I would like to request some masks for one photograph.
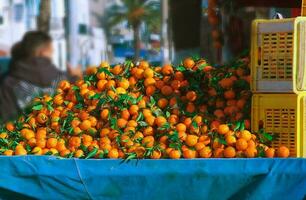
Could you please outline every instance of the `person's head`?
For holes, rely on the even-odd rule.
[[[12,58],[14,60],[26,59],[36,57],[45,57],[51,59],[53,55],[53,52],[52,39],[47,33],[40,31],[29,31],[23,36],[22,40],[14,45],[11,52]]]

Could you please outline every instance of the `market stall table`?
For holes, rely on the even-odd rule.
[[[163,160],[134,160],[124,164],[121,160],[103,160],[59,159],[54,157],[40,156],[24,156],[6,157],[0,156],[0,165],[2,171],[0,175],[0,199],[29,199],[33,198],[44,199],[157,199],[272,199],[302,199],[306,197],[306,159],[264,159],[260,158],[252,159],[225,159]]]

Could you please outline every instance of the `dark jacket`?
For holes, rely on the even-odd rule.
[[[31,58],[31,59],[19,61],[11,61],[10,68],[8,74],[2,78],[0,85],[0,119],[3,123],[8,120],[16,118],[26,106],[30,103],[32,99],[40,93],[53,93],[57,84],[60,80],[68,78],[66,74],[58,70],[52,63],[49,59],[45,58]]]

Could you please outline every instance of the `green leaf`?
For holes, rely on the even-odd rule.
[[[245,130],[245,126],[244,122],[241,122],[240,125],[240,131],[241,131]]]
[[[171,113],[167,111],[166,113],[166,117],[169,118],[171,114],[169,114]]]
[[[50,111],[54,111],[54,108],[51,106],[53,105],[47,104],[47,109]]]
[[[83,104],[79,103],[75,105],[75,108],[78,109],[82,109],[83,108]]]
[[[227,142],[222,138],[218,138],[218,141],[220,144],[227,145]]]
[[[156,103],[155,99],[151,96],[150,99],[150,106],[154,106]]]
[[[186,71],[186,68],[185,67],[180,65],[181,66],[176,67],[176,70],[182,72]]]
[[[96,94],[90,97],[90,99],[99,99],[101,96],[101,94],[97,93]]]
[[[140,127],[145,127],[149,125],[147,123],[143,121],[139,121],[138,123]]]
[[[265,138],[266,139],[269,141],[272,141],[273,140],[273,136],[267,133],[264,133],[262,134]]]
[[[192,125],[194,128],[198,128],[199,127],[197,123],[194,121],[193,120]]]
[[[71,126],[68,130],[68,132],[71,136],[73,133],[74,128],[72,127]]]
[[[136,99],[137,103],[141,100],[143,99],[143,95],[141,95]]]
[[[170,127],[170,123],[166,122],[162,127],[158,128],[158,130],[168,130]]]
[[[87,81],[84,82],[89,86],[91,86],[91,82],[87,80]]]
[[[71,153],[70,153],[65,157],[68,158],[72,158],[74,154],[72,151]]]
[[[153,109],[153,114],[157,117],[158,116],[162,116],[163,114],[162,110],[160,109],[155,109],[154,111]]]
[[[205,64],[201,64],[198,68],[199,70],[203,70],[207,65],[208,67],[208,64],[206,62]]]
[[[105,98],[100,98],[100,99],[97,105],[97,108],[99,108],[103,105],[109,101]]]
[[[80,149],[84,151],[82,152],[87,152],[88,151],[87,147],[82,144],[81,143]]]
[[[234,130],[234,131],[238,131],[239,130],[241,126],[241,122],[237,122],[235,127]]]
[[[138,122],[144,119],[144,116],[142,112],[140,112],[137,117],[136,120]]]
[[[258,152],[258,157],[266,157],[264,148],[262,146],[258,146],[257,148]]]
[[[76,91],[80,89],[79,88],[78,86],[72,86],[72,90]]]
[[[107,75],[109,76],[113,76],[113,75],[108,69],[104,68],[99,68],[98,71],[99,73],[103,72]]]
[[[111,89],[115,92],[116,92],[116,88],[113,86],[111,86]]]
[[[111,128],[113,129],[117,129],[117,119],[115,118],[111,118],[110,120]]]
[[[8,144],[8,140],[3,138],[0,138],[0,142],[1,146],[3,145],[7,145]]]
[[[45,155],[50,155],[54,154],[50,151],[49,151],[44,154]]]
[[[87,156],[84,158],[86,159],[94,157],[98,151],[98,148],[94,148],[93,150],[89,152]]]
[[[127,158],[124,159],[125,162],[126,160],[126,162],[132,159],[136,159],[137,158],[137,154],[135,153],[130,153]]]
[[[34,110],[38,111],[42,109],[43,107],[43,105],[41,104],[37,105],[36,105],[32,107],[32,110]]]
[[[30,152],[31,150],[31,146],[27,144],[25,148],[27,152]],[[36,153],[38,152],[34,152],[32,153]]]
[[[78,91],[75,92],[76,98],[78,102],[83,104],[84,103],[84,99],[83,98]]]

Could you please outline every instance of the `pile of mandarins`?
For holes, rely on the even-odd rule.
[[[212,67],[203,59],[197,59],[187,58],[178,66],[165,65],[161,67],[152,67],[145,60],[135,64],[128,62],[110,67],[108,63],[103,62],[99,67],[91,67],[87,69],[84,78],[72,84],[65,80],[60,82],[55,95],[45,95],[35,98],[29,107],[19,119],[14,122],[8,122],[0,131],[0,152],[4,155],[52,155],[64,157],[89,158],[121,158],[127,160],[137,158],[149,158],[153,159],[166,158],[177,159],[181,158],[242,157],[289,157],[289,149],[283,146],[276,150],[268,146],[273,138],[269,133],[250,133],[250,78],[248,64],[248,58],[241,58],[228,66]]]

